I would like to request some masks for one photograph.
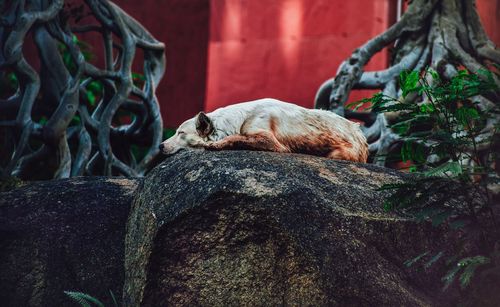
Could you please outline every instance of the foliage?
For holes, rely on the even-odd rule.
[[[90,307],[94,305],[100,307],[104,307],[105,305],[98,299],[85,293],[80,292],[68,291],[64,291],[65,294],[70,298],[79,304],[80,306],[85,307]],[[114,307],[118,307],[118,303],[115,296],[112,291],[110,291],[110,295],[112,299]]]
[[[476,249],[464,248],[448,259],[451,267],[442,280],[446,290],[457,278],[462,288],[468,287],[478,267],[489,264],[491,259],[483,255],[469,255],[477,250],[484,251],[491,251],[498,237],[498,230],[492,208],[494,202],[490,187],[500,184],[499,174],[495,167],[500,158],[496,149],[499,128],[495,120],[500,114],[499,103],[490,103],[488,108],[480,108],[477,97],[481,96],[500,98],[500,89],[494,79],[494,71],[481,71],[474,73],[462,70],[449,80],[445,80],[435,71],[428,69],[422,72],[405,70],[400,76],[401,98],[397,99],[380,93],[352,104],[357,108],[371,102],[371,109],[376,112],[394,112],[398,113],[397,120],[389,126],[401,139],[401,161],[409,163],[411,172],[415,173],[415,179],[410,182],[383,185],[380,190],[394,191],[384,204],[384,210],[399,210],[408,214],[420,221],[431,221],[434,226],[446,225],[463,233],[462,239],[473,243]],[[427,269],[444,256],[443,251],[433,255],[428,251],[406,262],[408,266],[422,262]],[[415,104],[415,96],[423,98]]]
[[[472,278],[477,267],[483,264],[486,264],[490,262],[490,259],[488,257],[480,256],[476,256],[474,257],[470,257],[464,258],[457,262],[456,266],[449,271],[443,278],[443,280],[445,283],[445,289],[451,285],[455,278],[458,272],[462,270],[462,272],[459,278],[460,284],[462,288],[464,288],[469,285]]]
[[[80,292],[64,291],[65,294],[80,305],[80,306],[85,307],[91,307],[92,305],[93,304],[99,307],[104,307],[104,304],[96,298],[84,293]]]

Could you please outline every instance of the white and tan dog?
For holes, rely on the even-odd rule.
[[[173,154],[181,149],[188,148],[215,150],[236,150],[240,149],[309,154],[335,159],[366,162],[368,155],[368,148],[366,140],[358,124],[350,121],[329,111],[308,109],[292,104],[273,99],[258,100],[231,105],[206,114],[202,112],[195,117],[184,122],[178,129],[175,135],[162,143],[160,148],[164,154]]]

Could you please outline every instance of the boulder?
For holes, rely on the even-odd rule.
[[[98,298],[108,306],[112,306],[111,290],[117,297],[121,297],[124,275],[124,247],[125,227],[133,194],[140,180],[108,178],[77,178],[31,183],[10,191],[0,193],[0,300],[2,306],[78,306],[65,295],[64,291],[80,291]]]
[[[449,244],[444,230],[425,223],[416,223],[402,216],[385,212],[381,208],[387,193],[377,190],[382,184],[411,180],[409,175],[372,165],[330,160],[306,155],[239,151],[211,152],[185,151],[170,157],[150,173],[141,185],[133,202],[128,222],[125,246],[125,280],[123,297],[125,306],[234,306],[238,305],[381,306],[424,306],[448,304],[451,298],[441,293],[443,271],[429,270],[425,272],[404,266],[404,262],[426,251],[437,252]]]

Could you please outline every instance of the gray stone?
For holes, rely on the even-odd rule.
[[[141,186],[134,200],[127,226],[124,297],[124,306],[194,306],[278,305],[399,306],[423,306],[448,304],[451,298],[441,292],[443,272],[434,270],[420,272],[405,266],[403,262],[427,251],[436,252],[448,244],[442,228],[435,228],[426,223],[416,223],[401,216],[384,212],[380,207],[388,194],[375,190],[383,184],[412,179],[408,175],[372,165],[330,160],[306,155],[237,151],[219,152],[183,152],[170,157],[150,173]]]
[[[131,201],[139,180],[104,178],[77,178],[33,183],[0,194],[0,306],[77,306],[62,292],[66,290],[83,292],[98,298],[108,306],[112,306],[110,290],[120,299],[123,285],[124,245],[125,227]]]

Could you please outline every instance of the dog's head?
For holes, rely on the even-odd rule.
[[[197,116],[182,123],[177,130],[174,136],[166,140],[160,144],[160,149],[163,153],[168,155],[173,154],[182,149],[190,148],[195,149],[202,149],[202,146],[206,141],[208,137],[214,130],[213,122],[204,112],[200,112]]]

